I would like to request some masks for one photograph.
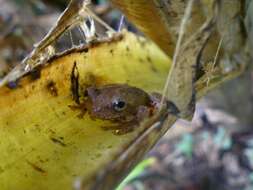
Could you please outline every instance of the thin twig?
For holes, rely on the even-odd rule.
[[[125,18],[125,17],[123,14],[120,19],[119,26],[117,31],[120,32],[121,32],[122,29],[124,24]]]
[[[74,43],[73,39],[72,32],[73,31],[69,30],[69,34],[71,42],[72,47],[74,47]]]
[[[210,70],[210,71],[207,71],[207,75],[209,75],[208,73],[210,72],[210,74],[211,76],[213,71],[214,71],[215,66],[217,62],[218,57],[222,43],[223,37],[222,37],[219,42],[216,53],[214,59],[213,64],[212,62],[212,66]],[[211,77],[207,76],[207,78],[206,85],[209,86],[210,78]]]
[[[222,37],[219,42],[217,50],[215,55],[214,60],[212,67],[212,71],[213,70],[217,62],[217,60],[221,47],[223,39],[223,37]]]
[[[172,63],[172,67],[170,69],[165,85],[163,92],[162,101],[161,99],[161,104],[162,106],[165,100],[168,89],[169,83],[171,81],[172,73],[174,72],[177,61],[178,56],[180,51],[181,45],[183,38],[184,35],[186,30],[186,25],[188,21],[190,18],[194,1],[195,0],[190,0],[187,5],[184,15],[181,22],[178,39],[177,42],[174,54]]]

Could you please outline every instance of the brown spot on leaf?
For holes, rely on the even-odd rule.
[[[89,49],[88,47],[86,48],[85,48],[82,50],[86,53],[88,53]]]
[[[148,56],[147,57],[147,61],[151,63],[152,63],[152,59]]]
[[[58,96],[58,91],[56,85],[57,84],[53,81],[52,80],[48,81],[48,82],[46,86],[47,90],[49,91],[52,96]]]
[[[153,64],[153,62],[151,58],[152,57],[147,56],[147,61],[150,65],[150,67],[153,72],[157,72],[157,70]]]
[[[28,73],[28,75],[29,75],[31,80],[33,81],[39,79],[41,76],[41,72],[42,66],[39,66],[33,69],[33,70]]]

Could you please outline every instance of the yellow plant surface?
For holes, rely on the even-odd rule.
[[[87,114],[84,118],[77,117],[82,110],[74,110],[70,107],[75,104],[73,90],[73,76],[77,79],[81,92],[90,85],[99,85],[115,83],[127,83],[150,92],[154,91],[161,92],[170,66],[170,60],[157,46],[141,37],[137,37],[130,33],[124,32],[122,36],[108,41],[96,43],[86,48],[75,49],[53,59],[44,66],[25,76],[18,81],[14,90],[6,86],[0,88],[0,167],[0,190],[46,190],[54,189],[68,190],[73,188],[74,182],[78,177],[88,177],[109,161],[112,155],[132,140],[136,135],[136,131],[123,135],[117,136],[110,131],[105,131],[100,128],[108,122],[98,120],[91,120]]]

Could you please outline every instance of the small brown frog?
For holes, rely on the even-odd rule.
[[[109,120],[117,124],[115,125],[102,128],[104,129],[113,129],[115,133],[119,135],[124,134],[133,130],[144,118],[152,116],[154,112],[158,107],[160,102],[160,95],[156,93],[150,95],[141,89],[124,84],[112,84],[99,87],[88,87],[85,92],[85,100],[78,106],[82,111],[81,116],[83,116],[87,111],[92,119],[98,119]]]

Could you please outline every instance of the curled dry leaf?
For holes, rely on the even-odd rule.
[[[132,0],[121,0],[123,1],[114,0],[110,1],[118,8],[123,11],[124,14],[128,17],[131,22],[135,23],[137,27],[155,42],[162,50],[170,55],[172,55],[174,50],[175,42],[171,39],[171,35],[169,31],[170,26],[166,25],[162,16],[161,18],[160,9],[160,4],[153,0],[148,2],[144,0],[130,1]],[[159,30],[158,28],[159,25]]]

